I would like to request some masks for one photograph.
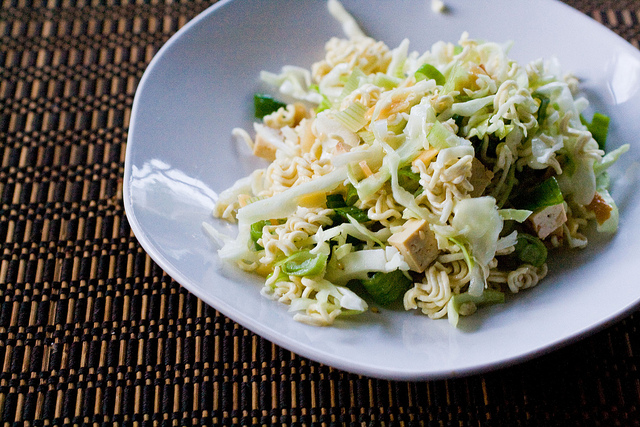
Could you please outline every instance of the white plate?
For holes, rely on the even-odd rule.
[[[343,1],[367,33],[395,48],[404,37],[411,39],[411,49],[423,52],[438,40],[457,41],[464,30],[472,37],[500,42],[514,40],[511,57],[522,62],[556,55],[565,69],[580,77],[593,109],[612,116],[609,149],[631,142],[632,148],[613,171],[616,182],[613,192],[620,206],[620,231],[613,238],[594,238],[588,249],[554,257],[548,277],[537,287],[508,299],[507,304],[491,307],[461,321],[460,329],[452,329],[446,320],[435,321],[414,312],[384,310],[337,322],[336,327],[318,328],[295,322],[285,306],[260,296],[261,280],[220,264],[213,246],[200,225],[205,221],[214,222],[210,214],[218,193],[256,167],[238,152],[230,134],[232,127],[252,128],[252,93],[266,89],[258,81],[260,70],[278,71],[285,63],[307,67],[324,56],[324,44],[331,36],[343,36],[340,25],[331,18],[323,1],[280,0],[276,1],[221,1],[184,26],[158,53],[141,80],[133,107],[126,157],[124,194],[127,217],[137,238],[152,259],[185,288],[232,319],[273,342],[300,355],[351,372],[392,379],[420,379],[448,377],[482,371],[529,358],[577,338],[626,314],[640,301],[640,263],[636,257],[640,247],[640,197],[632,189],[637,183],[640,125],[640,53],[602,25],[556,1],[446,0],[451,12],[443,15],[433,14],[428,1]]]

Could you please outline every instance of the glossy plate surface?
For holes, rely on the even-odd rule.
[[[210,216],[218,193],[259,165],[238,149],[230,134],[233,127],[251,129],[253,92],[266,90],[259,81],[260,70],[279,71],[283,64],[307,67],[324,56],[324,44],[331,36],[343,36],[340,25],[331,18],[323,1],[280,0],[276,1],[223,1],[213,6],[185,26],[161,49],[145,72],[134,101],[126,156],[124,192],[126,214],[137,239],[155,262],[183,286],[221,312],[256,333],[300,355],[351,372],[392,379],[420,379],[450,377],[496,368],[540,354],[620,318],[640,302],[640,262],[636,259],[640,246],[640,197],[637,191],[640,124],[640,55],[637,50],[603,26],[563,4],[549,0],[535,2],[506,0],[448,0],[449,14],[433,14],[428,1],[343,1],[344,7],[353,14],[366,33],[394,48],[406,37],[411,41],[410,49],[422,52],[439,40],[456,42],[464,30],[473,38],[495,41],[515,41],[510,56],[523,62],[556,55],[564,69],[578,75],[591,105],[589,113],[597,110],[612,117],[608,149],[630,142],[632,148],[612,171],[614,181],[613,194],[620,207],[620,233],[606,238],[594,236],[588,249],[554,256],[548,277],[535,288],[508,299],[508,303],[462,319],[460,328],[452,329],[446,320],[435,321],[417,313],[389,310],[357,316],[325,329],[294,322],[286,306],[260,296],[261,280],[221,264],[201,224],[205,222],[236,232]]]

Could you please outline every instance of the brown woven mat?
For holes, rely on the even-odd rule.
[[[202,1],[131,2],[116,0],[2,0],[0,15],[0,233],[2,252],[0,267],[0,419],[6,424],[125,424],[362,425],[638,425],[640,398],[638,313],[590,337],[535,360],[482,375],[427,382],[398,382],[377,380],[342,372],[291,354],[235,324],[187,292],[150,260],[131,233],[122,205],[122,179],[126,137],[134,92],[145,67],[164,42],[190,19],[210,5]],[[640,42],[640,1],[571,0],[567,2],[606,25],[638,47]]]

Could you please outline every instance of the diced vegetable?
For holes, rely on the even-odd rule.
[[[326,205],[328,209],[333,209],[347,206],[345,202],[344,196],[341,194],[331,194],[326,196]]]
[[[367,112],[367,108],[363,105],[357,102],[352,104],[346,109],[335,114],[335,119],[339,121],[348,129],[353,132],[359,131],[368,121],[365,117],[365,113]]]
[[[499,212],[500,216],[505,220],[512,220],[516,221],[520,223],[524,222],[533,212],[528,210],[514,209],[501,209],[497,212]]]
[[[410,165],[402,168],[398,169],[398,177],[399,185],[409,192],[416,196],[420,194],[423,190],[419,182],[420,178],[419,174],[412,171]]]
[[[399,83],[402,82],[402,79],[383,73],[377,73],[373,78],[373,84],[384,88],[388,90],[392,89],[398,86]]]
[[[347,200],[354,202],[351,204],[347,204],[347,202],[342,194],[331,194],[327,195],[327,208],[333,210],[339,218],[334,218],[334,224],[350,220],[349,219],[349,215],[357,221],[360,222],[365,222],[370,221],[366,211],[363,210],[352,205],[357,201],[357,193],[352,185],[347,193]],[[353,195],[355,191],[355,201]]]
[[[546,120],[547,116],[547,107],[549,106],[550,100],[548,97],[542,94],[535,92],[532,96],[540,100],[540,104],[538,108],[537,116],[537,120],[540,125]]]
[[[586,125],[592,136],[596,141],[600,149],[603,150],[605,149],[610,119],[608,116],[599,113],[595,113],[592,118],[591,123],[587,123]]]
[[[344,85],[343,90],[339,98],[342,99],[358,88],[360,84],[360,79],[365,77],[365,75],[359,67],[355,67],[347,80]]]
[[[261,119],[270,114],[276,111],[281,108],[286,107],[286,104],[275,99],[272,96],[264,94],[256,93],[254,96],[255,117]]]
[[[446,83],[443,89],[445,94],[454,91],[459,91],[464,84],[464,82],[468,77],[468,72],[465,67],[462,66],[460,62],[455,62],[453,66],[449,71],[446,77]]]
[[[557,181],[555,177],[550,177],[529,191],[524,193],[513,200],[513,204],[518,208],[528,210],[535,211],[542,208],[559,204],[565,201]]]
[[[262,237],[263,229],[266,224],[271,222],[267,220],[262,220],[251,224],[250,229],[250,235],[253,242],[256,250],[260,250],[265,249],[260,245],[256,242]]]
[[[517,242],[515,246],[515,255],[523,262],[540,268],[546,261],[548,252],[546,247],[540,239],[527,233],[518,233]]]
[[[353,217],[359,223],[371,221],[367,214],[367,212],[354,206],[343,206],[334,208],[334,212],[338,215],[344,220],[348,220],[348,216]]]
[[[289,280],[289,276],[280,270],[278,277],[272,282],[272,287],[275,287],[275,284],[279,282]],[[271,279],[273,276],[274,272],[272,272],[267,275],[267,280]]]
[[[332,104],[328,97],[324,95],[322,95],[322,100],[318,105],[315,110],[316,113],[319,113],[332,107]]]
[[[431,79],[435,80],[436,84],[441,86],[445,84],[446,80],[444,76],[437,68],[430,64],[424,64],[414,73],[417,81],[428,79],[426,80]]]
[[[355,187],[353,185],[349,184],[347,187],[347,193],[346,197],[345,202],[348,206],[354,206],[357,201],[359,200],[357,191]]]
[[[369,278],[361,281],[362,285],[371,296],[375,302],[381,305],[388,305],[393,302],[402,297],[407,290],[412,286],[412,280],[407,277],[401,270],[396,270],[388,273],[380,272],[376,272]]]
[[[325,268],[327,261],[327,255],[322,253],[316,255],[312,254],[308,251],[300,251],[275,264],[280,266],[283,273],[295,276],[313,276],[321,273]]]

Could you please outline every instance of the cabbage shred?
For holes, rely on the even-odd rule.
[[[461,315],[471,315],[478,306],[504,301],[504,295],[534,286],[547,273],[546,252],[566,247],[584,247],[588,241],[584,229],[594,220],[601,232],[615,232],[619,213],[609,193],[607,170],[628,147],[623,146],[605,156],[606,116],[597,115],[597,142],[581,114],[588,102],[575,96],[575,78],[562,76],[556,60],[538,60],[524,66],[508,58],[509,45],[473,40],[465,32],[457,43],[437,42],[425,53],[410,51],[408,39],[394,49],[365,35],[345,9],[335,0],[329,0],[329,10],[342,25],[347,39],[333,38],[326,44],[326,56],[309,69],[285,66],[280,73],[262,72],[262,78],[276,87],[286,105],[260,119],[250,144],[255,154],[271,162],[221,194],[213,216],[238,223],[237,237],[224,236],[208,224],[207,228],[221,245],[219,257],[265,277],[264,295],[290,305],[295,319],[314,325],[330,325],[336,318],[365,311],[369,301],[402,304],[406,310],[416,309],[432,318],[448,317],[454,326]],[[246,131],[234,130],[234,134],[247,136]]]

